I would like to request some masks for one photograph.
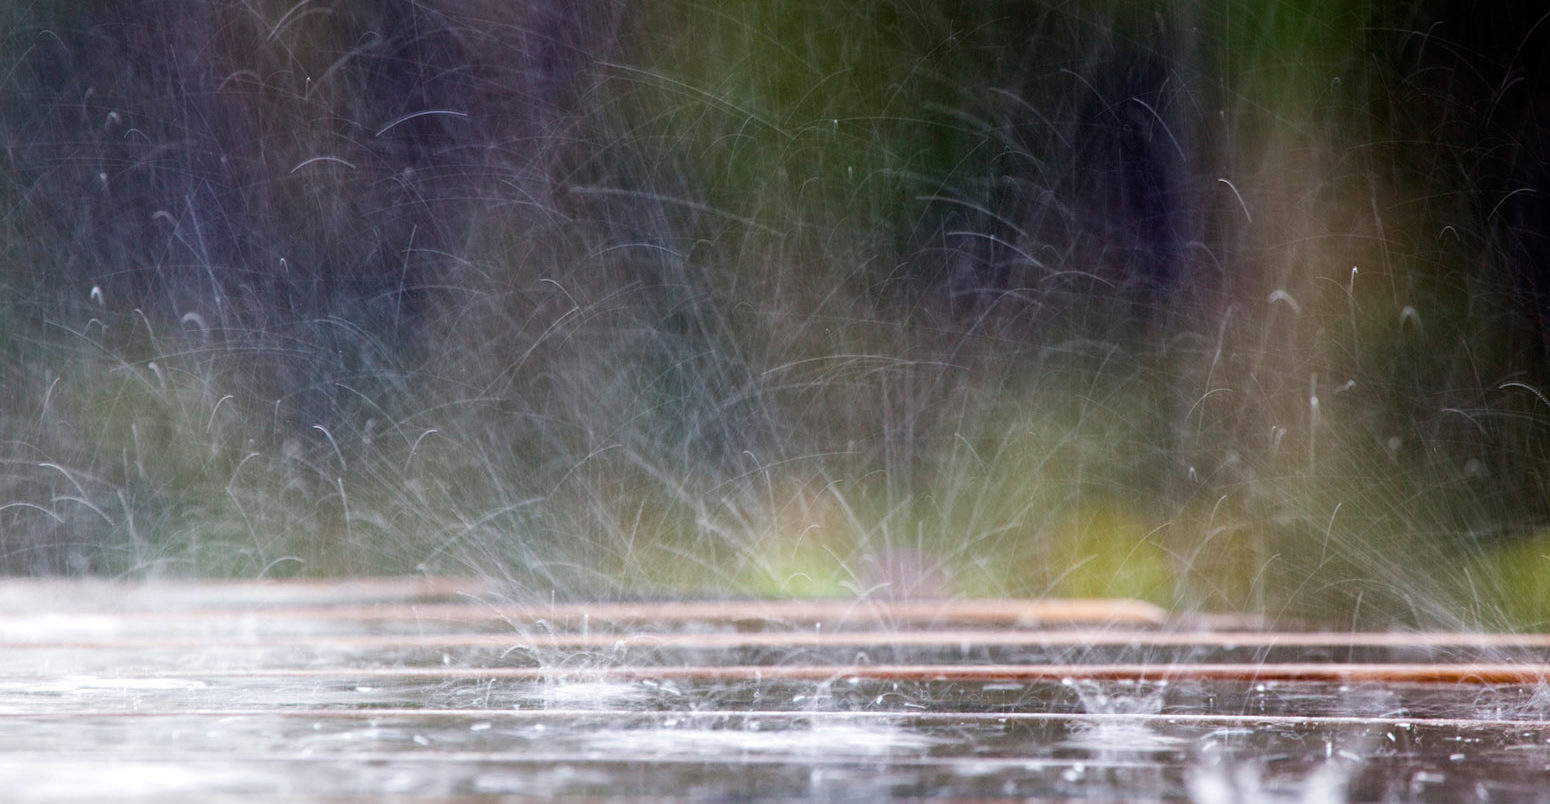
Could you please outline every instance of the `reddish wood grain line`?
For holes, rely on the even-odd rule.
[[[146,636],[141,627],[127,635],[71,639],[5,639],[5,619],[0,616],[0,647],[7,649],[90,649],[331,648],[370,650],[400,648],[448,649],[471,648],[581,650],[606,648],[675,649],[937,647],[954,649],[980,647],[1077,648],[1088,646],[1117,646],[1140,649],[1180,647],[1231,649],[1305,648],[1422,648],[1444,655],[1451,650],[1512,649],[1550,649],[1550,634],[1272,632],[1166,632],[1124,629],[1000,630],[976,629],[839,631],[663,632],[598,631],[585,633],[504,631],[415,634],[294,634],[263,632],[264,619],[233,619],[233,632]],[[125,626],[137,624],[139,615],[126,619]]]
[[[1550,681],[1550,664],[1477,663],[1459,664],[1371,663],[1367,664],[1281,663],[1246,664],[1124,664],[850,665],[811,664],[766,666],[740,665],[545,667],[449,667],[268,669],[199,672],[197,678],[410,679],[448,681],[465,679],[575,682],[653,680],[664,681],[850,681],[917,682],[1007,682],[1058,681],[1082,679],[1144,681],[1220,680],[1246,682],[1359,682],[1494,685],[1533,685]],[[164,672],[145,677],[168,678]]]

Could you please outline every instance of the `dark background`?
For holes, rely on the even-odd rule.
[[[1442,3],[1129,4],[743,2],[729,5],[140,1],[6,4],[0,97],[0,326],[0,564],[6,571],[240,575],[473,570],[564,593],[1077,593],[1143,595],[1169,604],[1343,615],[1363,605],[1387,618],[1453,617],[1449,594],[1473,595],[1479,610],[1535,618],[1537,594],[1509,571],[1545,519],[1547,326],[1545,18],[1527,7]]]

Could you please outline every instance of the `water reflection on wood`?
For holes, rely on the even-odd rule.
[[[1542,635],[1268,632],[1225,621],[1174,621],[1141,604],[1085,601],[848,601],[514,605],[501,589],[470,580],[387,580],[315,583],[115,585],[97,581],[0,583],[0,770],[12,800],[379,800],[492,801],[515,796],[600,800],[945,798],[954,800],[1299,801],[1522,801],[1540,795],[1550,758],[1550,639]]]

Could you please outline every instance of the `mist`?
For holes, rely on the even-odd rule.
[[[498,578],[519,598],[1106,596],[1145,598],[1174,612],[1233,611],[1346,626],[1539,627],[1546,615],[1547,311],[1545,36],[1540,15],[1445,2],[1308,4],[839,2],[579,3],[107,1],[5,5],[0,77],[0,569],[9,574],[251,578],[422,573]]]

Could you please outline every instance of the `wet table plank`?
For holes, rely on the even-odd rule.
[[[1550,641],[1544,635],[1272,633],[1227,620],[1175,622],[1145,603],[1090,601],[887,601],[540,604],[516,601],[497,587],[465,579],[365,579],[339,582],[117,584],[101,582],[16,581],[0,583],[0,773],[11,800],[495,801],[562,796],[579,800],[876,799],[987,801],[1467,801],[1540,800],[1550,780]]]

